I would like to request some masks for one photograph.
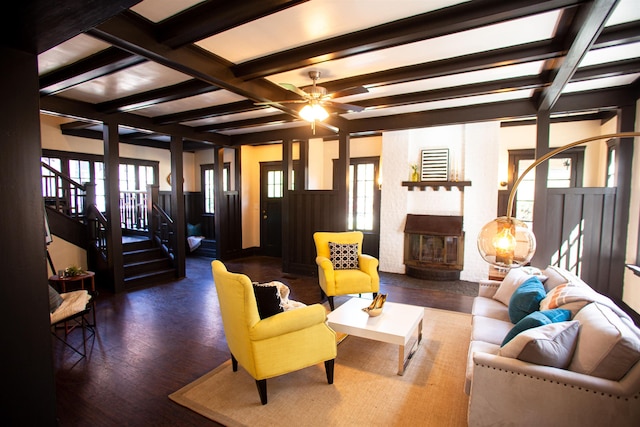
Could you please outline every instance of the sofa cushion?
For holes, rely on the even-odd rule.
[[[550,291],[540,303],[540,309],[545,310],[559,308],[563,308],[571,311],[573,316],[588,303],[597,299],[596,292],[583,282],[572,281],[557,286]]]
[[[480,316],[473,316],[472,321],[472,325],[471,340],[476,341],[482,341],[500,346],[505,336],[514,326],[511,322]]]
[[[591,303],[582,308],[573,318],[581,323],[581,329],[574,356],[569,366],[569,370],[616,381],[621,379],[640,358],[640,338],[637,331],[632,330],[609,308],[599,303]]]
[[[505,337],[502,343],[502,347],[523,331],[548,324],[571,320],[571,313],[569,310],[559,309],[552,309],[554,310],[536,311],[526,316],[513,327]]]
[[[533,276],[524,281],[513,294],[509,303],[509,316],[512,323],[514,324],[518,323],[521,319],[533,312],[540,310],[540,301],[545,298],[546,294],[543,286],[541,282],[537,277]]]
[[[508,307],[500,302],[491,298],[480,297],[476,297],[473,302],[472,309],[472,316],[480,316],[492,318],[508,322],[510,323],[510,320],[508,312]]]
[[[333,242],[329,242],[330,254],[330,259],[335,270],[359,269],[358,255],[359,247],[359,243],[343,244]]]
[[[565,369],[570,363],[575,350],[579,327],[579,321],[568,321],[564,322],[552,323],[526,330],[515,337],[499,350],[499,355],[506,357],[514,358],[539,365],[550,366]]]
[[[264,319],[284,311],[281,302],[279,291],[277,287],[269,284],[259,284],[254,281],[253,287],[259,315],[261,319]]]
[[[542,271],[542,275],[547,277],[547,280],[543,282],[547,293],[559,285],[568,283],[572,283],[578,285],[582,285],[589,286],[573,273],[563,268],[557,266],[553,266],[549,265],[546,269]]]
[[[533,276],[525,272],[522,268],[511,268],[500,284],[493,298],[508,306],[512,295],[522,283]]]

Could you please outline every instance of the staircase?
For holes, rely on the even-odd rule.
[[[124,275],[124,287],[128,289],[175,280],[176,276],[176,272],[170,260],[159,247],[153,247],[150,240],[142,240],[138,241],[123,243]]]

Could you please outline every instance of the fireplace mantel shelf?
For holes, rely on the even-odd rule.
[[[460,191],[464,191],[464,187],[471,186],[471,181],[410,181],[403,181],[401,185],[407,187],[412,192],[415,188],[419,188],[422,192],[428,187],[438,190],[441,186],[448,191],[450,191],[452,187],[457,187]]]

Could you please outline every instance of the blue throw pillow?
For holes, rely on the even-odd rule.
[[[516,324],[526,316],[534,312],[539,310],[540,301],[545,298],[546,294],[543,284],[537,277],[533,276],[521,284],[511,297],[508,309],[508,311],[511,323]]]
[[[550,309],[552,310],[536,311],[526,316],[517,323],[505,337],[501,345],[503,346],[520,333],[526,330],[552,323],[567,321],[571,320],[571,311],[564,309]]]

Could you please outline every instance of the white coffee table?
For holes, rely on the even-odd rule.
[[[405,304],[386,302],[383,307],[383,311],[378,317],[371,317],[361,309],[369,306],[372,301],[360,298],[352,298],[328,314],[328,325],[336,331],[351,335],[397,345],[399,350],[398,375],[403,375],[405,369],[420,343],[422,338],[422,325],[424,314],[424,308]],[[406,356],[405,350],[416,330],[418,334],[417,339]]]

